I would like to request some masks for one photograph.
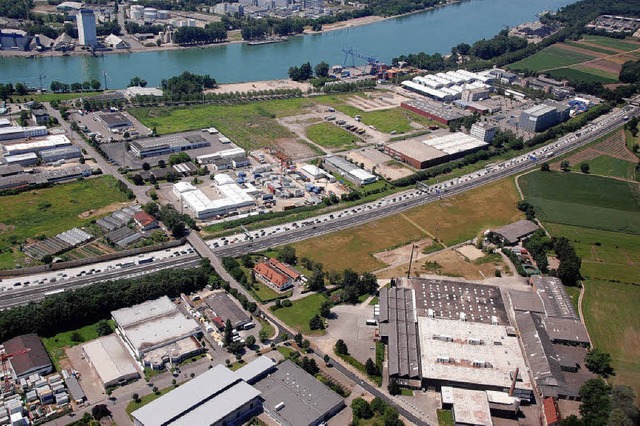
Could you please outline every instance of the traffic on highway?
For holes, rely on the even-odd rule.
[[[284,244],[291,243],[358,225],[440,199],[493,181],[509,175],[513,175],[533,167],[540,163],[586,144],[590,142],[623,123],[628,117],[637,115],[639,109],[634,106],[627,106],[622,109],[617,109],[605,116],[597,123],[592,123],[576,131],[535,150],[499,163],[488,166],[481,170],[429,186],[419,184],[418,188],[394,194],[374,202],[318,216],[302,221],[292,222],[214,239],[206,242],[218,257],[236,256]]]

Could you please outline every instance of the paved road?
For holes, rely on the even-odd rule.
[[[356,226],[391,215],[481,186],[508,176],[516,175],[534,167],[538,167],[540,159],[517,162],[503,168],[493,167],[492,171],[480,176],[476,173],[472,174],[474,178],[458,180],[455,184],[443,188],[441,193],[426,193],[422,191],[412,190],[395,194],[390,202],[385,205],[375,202],[360,206],[356,209],[352,209],[347,216],[337,217],[338,213],[334,213],[334,218],[326,222],[317,220],[309,226],[291,227],[287,231],[265,236],[260,238],[212,248],[216,255],[222,257],[230,256],[235,257],[248,253],[295,242],[330,233]],[[581,136],[563,146],[553,148],[554,156],[561,155],[589,143],[624,123],[623,114],[634,115],[638,113],[637,107],[629,111],[617,113],[617,117],[606,124],[590,131],[582,130]],[[548,148],[540,147],[535,152],[542,151]],[[279,225],[283,230],[287,225]],[[545,147],[553,146],[555,142]],[[250,231],[254,234],[260,231]],[[513,162],[510,160],[504,163]]]
[[[18,289],[14,289],[0,293],[0,309],[3,309],[43,299],[47,293],[81,287],[99,282],[140,276],[166,269],[173,269],[177,268],[184,269],[199,267],[200,257],[194,253],[177,259],[167,259],[130,268],[111,271],[58,281],[54,283],[44,284]]]

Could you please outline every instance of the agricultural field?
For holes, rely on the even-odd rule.
[[[284,307],[275,311],[274,315],[294,329],[304,334],[320,335],[324,334],[324,330],[311,331],[309,327],[309,322],[315,315],[319,313],[320,307],[327,298],[322,294],[317,293],[294,301],[292,307]]]
[[[640,298],[640,286],[596,280],[587,280],[585,284],[585,296],[583,302],[583,310],[587,327],[595,346],[611,354],[616,375],[610,378],[614,384],[625,384],[634,388],[636,395],[640,395],[640,350],[640,314],[637,308],[637,302]]]
[[[331,123],[325,122],[312,125],[306,128],[306,135],[310,140],[319,145],[329,149],[338,151],[355,148],[357,143],[362,141],[358,136]]]
[[[568,51],[556,45],[552,45],[530,56],[507,66],[513,70],[524,70],[539,71],[571,65],[587,61],[595,58],[595,56],[591,56],[581,53]]]
[[[565,79],[573,81],[578,81],[608,84],[614,83],[618,81],[618,74],[610,72],[588,68],[583,66],[575,66],[575,68],[561,68],[549,71],[547,74],[551,77],[555,79],[561,80]]]
[[[20,257],[17,253],[10,253],[11,249],[19,243],[44,235],[50,237],[77,226],[82,226],[88,223],[88,217],[83,217],[89,212],[93,213],[106,210],[109,205],[128,201],[126,195],[117,189],[116,179],[110,176],[103,176],[98,178],[86,179],[52,187],[24,192],[16,195],[2,196],[0,203],[0,251],[4,252],[0,259],[2,267],[12,268]]]
[[[605,155],[602,155],[586,162],[590,165],[590,174],[612,177],[616,177],[629,180],[635,180],[636,178],[635,164],[631,162]]]
[[[301,242],[294,245],[299,256],[306,256],[324,264],[326,270],[341,270],[351,267],[360,272],[377,270],[388,266],[372,255],[385,250],[390,250],[427,237],[436,237],[446,245],[451,245],[473,238],[479,233],[490,227],[505,224],[521,218],[521,214],[516,207],[518,197],[513,179],[504,179],[495,183],[398,214],[343,231]]]
[[[628,40],[622,40],[608,37],[592,35],[585,35],[582,40],[585,42],[596,45],[601,46],[606,49],[607,48],[626,52],[640,49],[640,43]]]
[[[538,212],[538,216],[542,221],[619,232],[640,234],[640,184],[622,181],[596,176],[587,175],[579,173],[545,172],[536,171],[525,175],[520,178],[519,182],[527,200],[535,206]]]

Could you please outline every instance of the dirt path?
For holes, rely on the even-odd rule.
[[[436,237],[433,235],[431,233],[409,218],[403,213],[401,213],[401,216],[410,223],[426,235],[430,237],[435,240],[436,240]]]
[[[594,247],[595,246],[590,246],[591,251],[594,258],[597,262],[599,262],[601,261],[598,256]]]

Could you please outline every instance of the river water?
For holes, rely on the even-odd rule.
[[[341,49],[349,45],[388,64],[393,57],[412,52],[449,53],[451,47],[461,42],[472,43],[481,38],[490,38],[506,26],[510,27],[536,19],[536,14],[545,10],[555,10],[573,2],[572,0],[474,0],[372,24],[317,34],[294,37],[285,42],[255,46],[240,43],[202,48],[145,52],[130,54],[108,54],[103,57],[75,56],[55,56],[35,58],[0,57],[0,82],[24,82],[33,87],[39,87],[38,75],[44,74],[43,85],[47,86],[54,80],[70,83],[96,78],[104,83],[104,71],[109,89],[125,87],[132,76],[139,76],[155,87],[163,79],[176,75],[185,70],[200,74],[209,74],[221,83],[243,82],[286,78],[288,67],[308,61],[314,64],[324,60],[330,64],[342,64],[345,59]]]

